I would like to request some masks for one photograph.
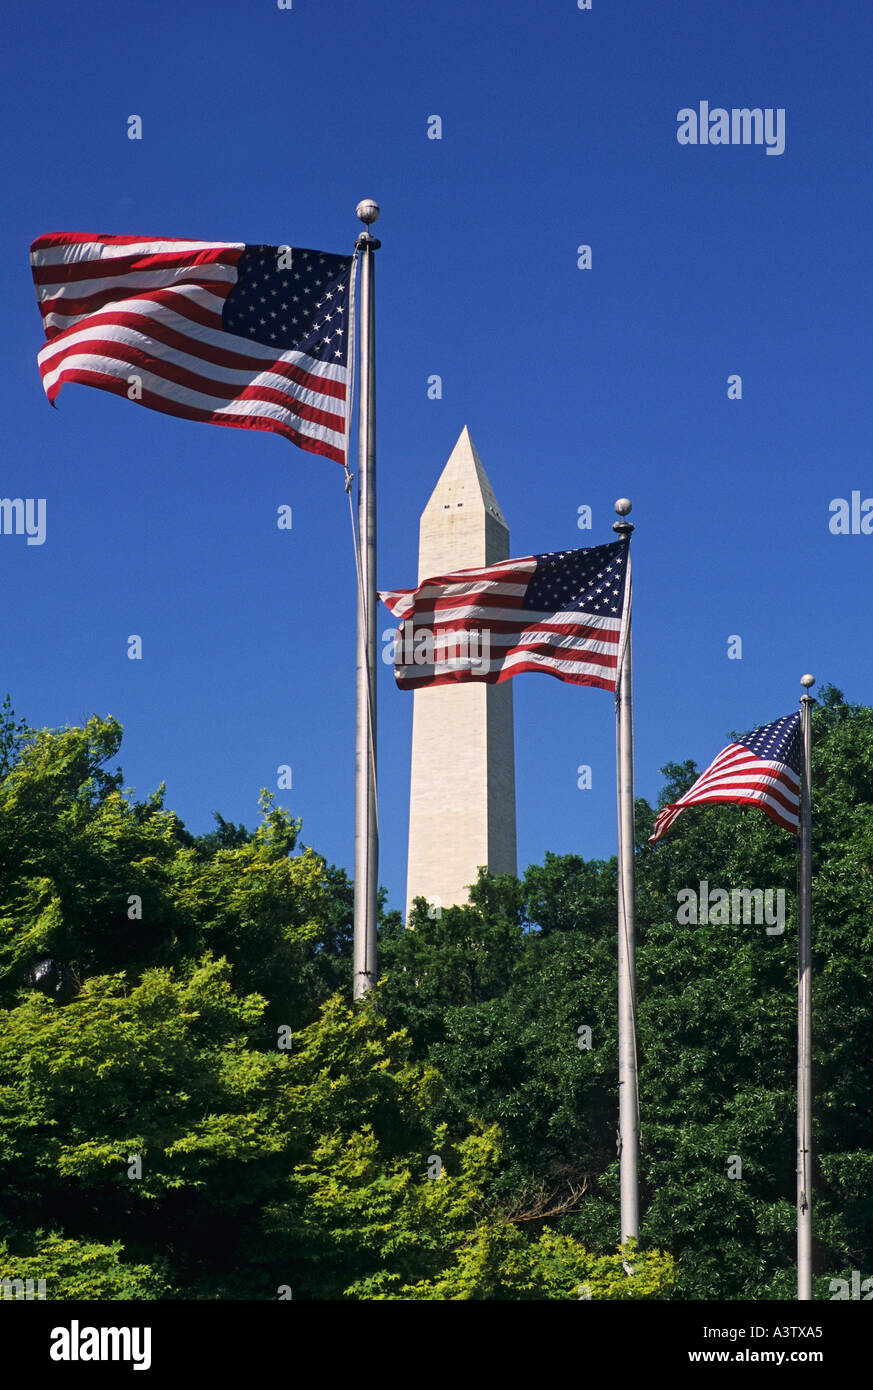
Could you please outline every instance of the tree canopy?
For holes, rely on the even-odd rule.
[[[254,830],[217,818],[214,832],[194,837],[164,804],[164,788],[137,802],[115,767],[123,734],[117,721],[94,717],[78,728],[30,730],[5,701],[0,720],[0,1278],[46,1278],[48,1297],[385,1299],[792,1298],[794,1286],[794,1142],[796,1039],[795,840],[757,810],[724,806],[690,809],[655,847],[647,843],[656,810],[636,803],[642,1225],[638,1249],[618,1251],[615,862],[549,855],[518,879],[481,874],[468,905],[431,914],[420,900],[406,928],[396,912],[381,914],[380,982],[363,1006],[350,1006],[352,884],[301,840],[302,823],[265,793]],[[829,1279],[869,1267],[873,1248],[873,712],[826,688],[814,713],[814,833],[815,1263],[818,1296],[828,1297]],[[784,890],[785,929],[681,921],[679,895],[704,883],[718,888]],[[693,763],[668,764],[662,804],[691,784]]]

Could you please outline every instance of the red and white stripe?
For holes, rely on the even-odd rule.
[[[535,555],[428,579],[413,590],[386,591],[379,595],[401,624],[395,646],[395,676],[400,689],[414,689],[461,681],[501,682],[523,672],[541,671],[568,682],[615,691],[622,627],[622,617],[608,618],[579,611],[537,612],[523,608],[523,598],[538,562]],[[489,634],[490,660],[480,668],[471,666],[470,656],[458,655],[459,635],[477,632]],[[425,629],[433,634],[435,661],[430,665],[405,661],[404,636],[411,652],[416,635]]]
[[[325,364],[295,350],[281,351],[221,329],[223,305],[234,283],[245,244],[57,233],[39,237],[31,247],[31,265],[48,343],[37,356],[48,401],[53,401],[68,380],[129,396],[131,375],[141,381],[140,403],[161,412],[203,422],[279,433],[303,449],[345,463],[347,366]]]
[[[663,808],[656,818],[650,841],[657,841],[687,806],[700,804],[729,802],[758,806],[783,828],[796,834],[799,821],[800,779],[785,762],[760,759],[741,744],[734,743],[726,747],[678,801]]]

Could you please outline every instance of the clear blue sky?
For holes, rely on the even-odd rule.
[[[873,536],[829,534],[830,499],[871,495],[871,10],[857,0],[630,3],[422,3],[295,0],[289,12],[269,0],[158,0],[144,9],[50,3],[18,9],[8,40],[1,115],[4,146],[3,495],[47,498],[46,544],[0,535],[0,689],[32,723],[55,725],[112,712],[126,726],[121,765],[140,797],[165,779],[168,803],[196,833],[211,828],[211,811],[255,825],[258,790],[291,763],[295,788],[279,798],[304,820],[303,840],[352,869],[354,754],[354,597],[348,514],[340,468],[275,437],[173,420],[85,387],[66,386],[54,412],[44,398],[35,358],[43,338],[26,255],[36,234],[64,230],[277,243],[349,252],[358,229],[353,209],[365,195],[382,204],[377,274],[381,587],[414,583],[418,517],[462,426],[467,422],[509,523],[516,555],[610,540],[615,497],[633,498],[637,793],[655,801],[666,760],[710,760],[727,735],[791,711],[805,669],[863,702],[873,698],[869,591]],[[614,854],[614,729],[611,697],[536,675],[515,680],[520,868],[552,851]],[[392,906],[404,899],[412,699],[383,668],[381,694],[382,871]],[[677,144],[677,111],[699,104],[786,109],[786,150]],[[594,531],[576,529],[580,503],[594,507]],[[143,636],[144,660],[127,660],[128,634]],[[276,529],[276,507],[293,506],[293,531]],[[578,764],[592,765],[593,790],[576,789]],[[576,269],[578,244],[593,246],[593,269]],[[727,399],[729,374],[742,374],[743,400]],[[143,140],[127,139],[128,115],[143,117]],[[431,373],[443,376],[443,400],[426,398]],[[442,117],[443,140],[427,139],[427,117]],[[727,659],[732,634],[743,637],[743,660]]]

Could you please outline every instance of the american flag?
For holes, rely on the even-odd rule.
[[[32,271],[48,344],[38,356],[45,391],[51,403],[67,380],[99,387],[163,412],[202,422],[280,433],[300,447],[344,464],[346,457],[346,414],[352,257],[284,247],[55,232],[36,238],[31,248]]]
[[[758,806],[780,826],[796,834],[798,828],[801,776],[802,740],[800,716],[798,712],[757,728],[725,748],[678,801],[663,808],[656,818],[650,841],[657,841],[688,805],[730,802]]]
[[[622,540],[604,546],[530,556],[423,580],[415,590],[386,591],[379,595],[400,622],[394,641],[394,673],[400,689],[417,689],[459,681],[502,682],[521,672],[540,671],[571,683],[615,691],[624,634],[630,611],[630,569],[628,541]]]

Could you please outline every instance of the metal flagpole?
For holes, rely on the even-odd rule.
[[[360,256],[360,320],[358,530],[359,562],[359,590],[356,683],[356,778],[354,940],[354,1000],[364,997],[375,982],[377,970],[377,937],[378,835],[376,792],[376,685],[377,663],[375,392],[374,275],[373,252],[382,245],[368,230],[379,215],[379,206],[370,199],[359,203],[355,213],[366,226],[355,244]]]
[[[799,1301],[812,1301],[812,1072],[811,1042],[812,1024],[811,991],[812,970],[811,965],[811,708],[814,701],[808,692],[815,678],[807,673],[800,680],[806,691],[800,699],[803,748],[803,768],[800,811],[798,915],[798,1041],[797,1086],[797,1296]]]
[[[639,1131],[636,1031],[635,908],[632,655],[631,650],[631,595],[629,589],[619,683],[616,695],[617,784],[618,810],[618,1038],[619,1060],[619,1128],[621,1219],[621,1242],[639,1237],[638,1163]],[[613,524],[613,530],[629,542],[634,525],[624,520]],[[623,497],[615,503],[615,511],[624,519],[631,510],[631,502]],[[626,582],[630,586],[630,560]]]

